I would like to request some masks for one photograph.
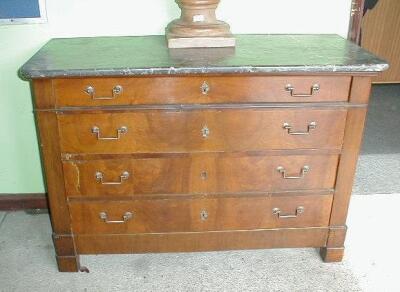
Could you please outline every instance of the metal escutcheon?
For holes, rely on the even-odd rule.
[[[201,91],[203,95],[207,95],[209,93],[210,89],[210,88],[209,84],[205,81],[204,81],[201,87]]]
[[[203,138],[208,138],[210,134],[210,131],[208,127],[206,126],[204,126],[201,131]]]
[[[207,211],[206,210],[202,210],[200,214],[200,217],[202,221],[206,221],[208,219],[209,215]]]

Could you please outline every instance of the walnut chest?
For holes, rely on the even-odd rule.
[[[237,49],[209,49],[167,50],[162,36],[58,39],[51,40],[20,70],[25,79],[32,80],[34,101],[44,168],[46,176],[57,262],[60,271],[80,271],[79,254],[213,251],[235,249],[284,248],[306,247],[321,248],[322,258],[327,262],[340,261],[343,255],[346,230],[346,218],[356,164],[363,133],[372,76],[387,68],[388,64],[336,35],[237,35]]]

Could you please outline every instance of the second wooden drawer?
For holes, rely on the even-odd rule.
[[[221,110],[187,111],[178,112],[172,111],[119,112],[111,113],[86,113],[82,114],[66,113],[59,115],[61,150],[65,153],[147,153],[241,151],[275,149],[304,149],[308,148],[341,149],[347,112],[345,109],[248,109],[246,110]]]
[[[234,154],[222,153],[218,154],[198,154],[136,159],[114,159],[79,161],[65,161],[63,164],[68,196],[113,196],[145,194],[183,194],[216,193],[258,192],[284,190],[307,189],[329,189],[334,188],[338,159],[338,155],[298,155],[278,156]]]

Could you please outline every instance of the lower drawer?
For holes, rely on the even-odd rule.
[[[284,155],[210,153],[206,154],[191,154],[137,159],[133,158],[122,158],[98,160],[63,161],[66,188],[68,196],[125,196],[141,194],[181,194],[257,192],[304,189],[330,189],[334,188],[338,159],[338,155]]]
[[[311,228],[291,228],[269,229],[243,230],[192,232],[132,234],[90,234],[74,235],[74,241],[78,254],[105,254],[155,253],[172,252],[200,252],[226,250],[253,249],[278,248],[297,248],[314,247],[316,248],[326,246],[327,239],[329,231],[329,227]]]
[[[328,226],[333,195],[282,195],[280,196],[257,196],[198,198],[188,197],[161,199],[141,199],[129,201],[90,201],[84,202],[74,201],[70,203],[70,209],[72,221],[73,234],[122,234],[145,233],[180,232],[219,231],[224,230],[243,230],[304,227],[323,227]]]

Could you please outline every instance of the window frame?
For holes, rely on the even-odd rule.
[[[46,1],[47,0],[38,0],[39,7],[40,17],[26,18],[15,18],[1,19],[0,17],[0,25],[4,25],[25,24],[32,24],[45,23],[47,22]]]

